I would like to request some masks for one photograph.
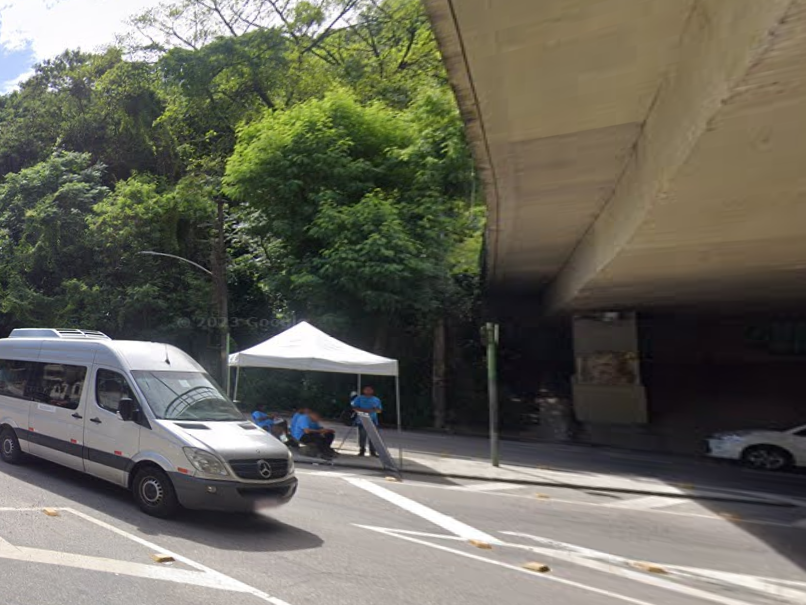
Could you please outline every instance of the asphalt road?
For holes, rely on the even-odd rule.
[[[291,504],[267,514],[231,515],[189,512],[170,522],[141,515],[122,489],[35,459],[20,467],[0,466],[0,561],[5,605],[100,603],[107,605],[169,603],[176,605],[271,603],[297,605],[325,602],[331,605],[460,603],[466,605],[558,603],[580,605],[629,603],[644,605],[806,603],[806,509],[778,505],[692,501],[681,499],[493,483],[413,480],[394,484],[371,472],[341,473],[317,467],[299,468],[300,492]],[[529,561],[550,566],[544,573],[523,569]],[[157,563],[152,555],[172,555],[174,562]],[[655,573],[635,563],[656,564]],[[493,546],[488,549],[472,545],[469,540]]]

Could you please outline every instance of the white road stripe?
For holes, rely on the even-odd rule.
[[[212,584],[218,584],[222,589],[245,593],[275,605],[289,605],[288,603],[215,570],[139,537],[77,510],[69,508],[57,509],[70,513],[98,526],[162,554],[166,554],[183,563],[199,571],[204,572],[204,576],[197,574],[192,577],[197,578],[206,576],[206,581]],[[175,572],[180,570],[169,570]],[[194,580],[191,584],[199,580]]]
[[[469,540],[478,540],[493,544],[501,542],[497,538],[470,526],[455,519],[365,479],[357,478],[346,478],[345,480],[353,485],[371,493],[454,534]]]
[[[613,503],[601,504],[601,506],[609,508],[614,508],[640,510],[645,510],[665,508],[690,502],[681,498],[672,498],[660,496],[646,496],[648,497],[633,498],[619,501]]]
[[[567,561],[585,567],[602,571],[691,596],[725,605],[752,605],[745,601],[737,600],[634,571],[623,567],[632,563],[631,559],[608,553],[519,532],[500,532],[506,535],[516,536],[529,539],[545,546],[537,547],[507,543],[507,545]],[[791,591],[777,587],[773,590],[762,582],[746,582],[740,583],[733,580],[731,584],[738,585],[776,596],[784,595],[795,603],[806,603],[803,599],[804,594],[797,591]],[[701,576],[716,579],[721,575],[713,572],[709,574],[710,570],[697,570],[661,564],[667,571],[684,570],[691,576],[695,571]],[[728,576],[742,577],[738,574],[721,574],[722,581]]]
[[[718,522],[724,522],[724,518],[716,514],[706,513],[681,512],[662,509],[632,509],[636,512],[642,513],[671,515],[689,517]],[[551,499],[541,500],[541,506],[567,505],[587,507],[591,507],[595,510],[607,509],[606,505],[600,502],[592,502],[580,500],[572,500],[552,497]],[[802,525],[785,522],[747,518],[738,521],[743,524],[762,525],[767,526],[806,529],[806,518]],[[416,489],[421,488],[455,491],[457,486],[436,485],[431,483],[411,481],[398,484],[402,488]],[[478,493],[493,497],[517,498],[526,499],[534,501],[534,494],[527,495],[519,494],[483,491]],[[696,501],[683,498],[678,498],[679,503],[697,503]]]
[[[369,526],[357,525],[357,526],[397,538],[461,556],[528,575],[532,578],[561,584],[593,593],[610,598],[630,603],[634,605],[657,605],[652,603],[573,581],[549,574],[539,574],[517,566],[451,548],[419,539],[409,535],[401,535],[392,530]]]
[[[768,579],[721,571],[677,566],[664,566],[673,572],[701,579],[714,580],[735,586],[739,586],[785,599],[789,602],[801,605],[806,604],[806,592],[784,587],[774,579]]]
[[[520,489],[524,487],[524,485],[508,483],[481,483],[466,485],[452,486],[448,489],[455,490],[481,492],[490,492]]]

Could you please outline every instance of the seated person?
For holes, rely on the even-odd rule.
[[[298,440],[295,435],[297,432],[296,427],[300,419],[310,411],[304,407],[300,407],[296,409],[289,423],[288,431],[290,438],[294,441],[289,445],[294,446],[299,446]]]
[[[331,459],[335,453],[331,448],[335,435],[333,430],[323,428],[320,423],[321,417],[314,411],[309,410],[304,414],[300,414],[292,428],[292,437],[300,443],[304,445],[310,445],[316,449],[321,457],[327,459]]]
[[[274,424],[273,419],[266,414],[263,406],[258,406],[256,410],[252,412],[251,417],[253,422],[259,427],[269,432],[270,432]]]

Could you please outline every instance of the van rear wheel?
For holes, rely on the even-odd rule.
[[[16,464],[20,463],[23,457],[23,453],[20,447],[19,441],[13,429],[9,427],[5,427],[0,433],[0,457],[6,462],[12,464]]]
[[[132,483],[132,489],[135,500],[142,511],[152,516],[163,518],[167,518],[175,514],[180,506],[174,487],[169,477],[159,468],[148,466],[138,470]]]

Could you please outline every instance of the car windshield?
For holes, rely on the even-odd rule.
[[[156,371],[133,371],[132,374],[137,384],[147,400],[150,407],[157,418],[173,420],[225,421],[243,420],[243,415],[207,373],[199,372]]]

